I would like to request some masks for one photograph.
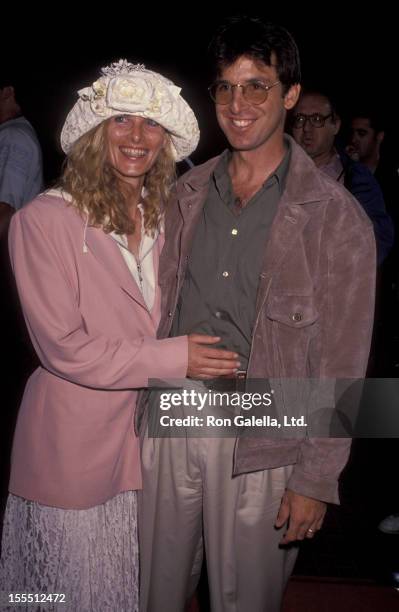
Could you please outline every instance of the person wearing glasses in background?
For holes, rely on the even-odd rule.
[[[228,140],[228,150],[182,176],[166,216],[166,244],[160,260],[160,277],[163,289],[163,314],[158,332],[160,338],[195,332],[220,336],[222,344],[240,355],[240,379],[327,378],[364,377],[372,328],[375,275],[375,245],[372,226],[363,210],[343,187],[318,170],[299,146],[283,132],[287,111],[294,107],[300,94],[300,69],[298,51],[292,36],[283,28],[248,16],[227,19],[219,28],[210,47],[217,77],[209,89],[219,125]],[[347,439],[268,437],[267,432],[256,437],[226,437],[144,438],[142,451],[143,489],[140,502],[141,610],[147,612],[182,612],[198,578],[204,540],[212,611],[275,612],[280,609],[283,591],[295,561],[296,548],[284,546],[313,536],[322,526],[327,502],[338,503],[338,477],[348,458],[350,443]],[[290,401],[283,388],[281,392],[285,402]]]
[[[341,127],[341,121],[331,97],[323,92],[315,90],[307,90],[302,93],[291,118],[292,135],[297,142],[313,160],[317,167],[335,180],[343,184],[359,202],[373,223],[377,246],[378,264],[381,264],[392,248],[394,240],[394,229],[392,220],[386,210],[384,199],[380,186],[369,169],[364,165],[351,159],[344,150],[337,146],[336,139]]]

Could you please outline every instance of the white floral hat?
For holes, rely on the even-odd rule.
[[[84,134],[110,117],[122,114],[136,115],[154,120],[166,129],[171,134],[172,150],[175,160],[179,161],[190,155],[195,149],[199,140],[199,127],[193,111],[180,94],[181,89],[160,74],[146,69],[144,65],[138,64],[134,65],[122,59],[101,70],[102,76],[90,86],[78,92],[79,98],[67,117],[61,133],[61,145],[64,152],[68,153],[75,142]]]

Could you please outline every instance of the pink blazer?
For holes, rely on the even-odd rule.
[[[85,236],[87,248],[84,253],[85,222],[78,213],[60,197],[43,194],[14,215],[11,223],[9,241],[12,264],[27,326],[41,365],[28,380],[19,414],[13,446],[10,493],[47,505],[65,508],[87,508],[101,503],[121,492],[141,488],[138,440],[134,431],[134,415],[138,388],[146,387],[149,378],[180,378],[185,376],[187,367],[187,337],[159,340],[155,338],[160,315],[160,296],[158,287],[153,308],[150,313],[115,241],[100,229],[88,227]],[[154,260],[156,275],[163,239],[161,235],[155,246]]]

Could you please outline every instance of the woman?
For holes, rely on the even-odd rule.
[[[38,595],[65,594],[63,601],[53,599],[54,608],[69,610],[137,610],[137,574],[136,491],[141,485],[138,443],[133,426],[137,389],[147,386],[149,377],[173,378],[206,376],[230,373],[235,369],[235,354],[207,347],[219,339],[195,336],[155,340],[160,310],[160,294],[156,279],[159,254],[162,246],[161,213],[174,173],[174,162],[190,154],[198,142],[199,133],[195,116],[175,85],[160,75],[122,60],[104,69],[99,80],[79,92],[79,98],[62,127],[61,144],[68,157],[58,189],[43,194],[13,217],[10,232],[11,260],[28,329],[41,364],[28,381],[18,419],[13,449],[10,490],[4,525],[2,563],[0,569],[1,585],[5,591]]]

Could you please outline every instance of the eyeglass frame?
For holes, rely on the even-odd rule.
[[[230,103],[233,99],[233,88],[242,88],[242,94],[246,102],[253,104],[257,106],[264,103],[268,97],[269,90],[281,82],[279,79],[270,85],[266,85],[257,79],[252,79],[243,84],[239,82],[234,84],[228,81],[224,80],[218,80],[213,83],[208,87],[208,91],[211,98],[215,103],[224,106]],[[245,89],[248,85],[256,83],[262,86],[265,94],[265,98],[260,102],[253,102],[247,99],[245,95]],[[230,100],[224,103],[218,102],[216,100],[212,95],[211,90],[212,88],[221,83],[227,83],[230,87],[230,93],[231,97]]]
[[[331,112],[327,115],[323,115],[320,113],[314,113],[310,114],[298,113],[293,117],[292,122],[292,127],[295,129],[304,129],[308,121],[312,127],[319,128],[324,127],[326,122],[328,118],[334,117],[334,112]],[[312,122],[312,118],[316,117],[316,116],[320,117],[324,121],[320,125],[316,125]],[[305,122],[300,126],[295,126],[295,119],[298,117],[303,117]]]

